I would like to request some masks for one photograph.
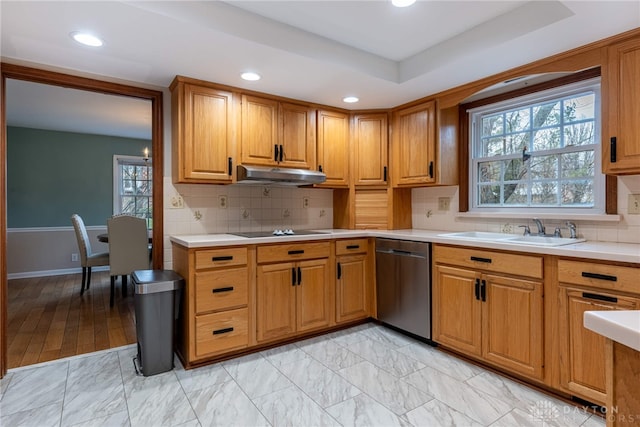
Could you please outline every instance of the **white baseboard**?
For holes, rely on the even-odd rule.
[[[6,276],[9,280],[14,279],[29,278],[51,276],[63,275],[72,274],[77,274],[82,272],[82,268],[71,268],[65,269],[47,270],[26,272],[14,273],[10,273]],[[101,271],[108,271],[110,266],[101,266],[99,267],[92,267],[92,272]]]

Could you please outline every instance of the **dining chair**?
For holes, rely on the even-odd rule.
[[[82,271],[82,282],[80,295],[83,295],[85,289],[89,289],[91,278],[92,267],[109,265],[109,252],[103,252],[93,253],[92,251],[90,242],[83,219],[77,214],[73,214],[71,217],[71,221],[73,225],[77,240],[80,256]]]
[[[110,278],[111,282],[110,297],[110,306],[113,307],[114,301],[115,280],[118,276],[122,276],[122,296],[126,298],[127,292],[127,276],[136,270],[149,269],[148,233],[144,219],[128,215],[117,215],[107,220],[108,235],[110,258]]]

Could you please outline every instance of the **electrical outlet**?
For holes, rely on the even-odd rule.
[[[71,261],[74,262],[78,262],[79,260],[79,254],[77,253],[72,253],[71,256]]]
[[[184,208],[184,201],[181,195],[176,195],[171,197],[170,202],[170,208],[175,209],[179,209]]]
[[[283,211],[283,218],[287,218],[290,217],[291,213],[290,210],[285,208]]]
[[[310,204],[310,200],[309,197],[304,196],[302,199],[302,207],[305,208],[309,208]]]
[[[450,198],[448,197],[439,197],[438,200],[438,210],[443,211],[448,211],[450,207]]]
[[[639,215],[640,213],[640,194],[629,194],[628,199],[628,214]]]
[[[501,231],[502,233],[513,234],[513,225],[509,223],[504,223],[501,229]]]
[[[218,198],[219,202],[218,204],[219,208],[223,209],[227,209],[228,205],[228,200],[227,195],[219,195]]]
[[[271,188],[269,187],[263,187],[263,189],[262,193],[263,197],[271,197]]]

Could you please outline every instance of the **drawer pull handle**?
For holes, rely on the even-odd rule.
[[[480,294],[481,299],[484,303],[486,300],[486,281],[484,280],[481,281]]]
[[[217,335],[231,332],[235,329],[232,327],[227,327],[229,328],[218,329],[220,330],[215,330],[211,333],[213,333],[213,335]]]
[[[357,245],[348,245],[347,244],[346,249],[359,249],[360,247],[360,246],[356,244]]]
[[[339,263],[337,263],[337,279],[341,279],[342,275],[342,271],[341,264]]]
[[[234,289],[233,285],[228,287],[216,288],[212,289],[212,293],[220,293],[224,292],[233,291]]]
[[[290,255],[303,254],[304,252],[304,250],[289,250],[288,253]]]
[[[492,263],[492,259],[490,258],[485,258],[472,256],[470,257],[471,261],[474,261],[486,263]]]
[[[614,276],[587,272],[582,272],[582,277],[589,278],[597,279],[616,282],[618,277]]]
[[[481,279],[477,278],[475,280],[475,298],[476,300],[480,300],[480,280]]]
[[[614,297],[612,297],[596,294],[583,292],[582,294],[583,298],[592,299],[609,302],[613,303],[617,303],[618,302],[618,298]]]
[[[212,261],[226,261],[233,260],[233,256],[221,256],[217,257],[212,257]]]

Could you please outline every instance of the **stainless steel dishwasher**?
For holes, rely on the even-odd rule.
[[[378,320],[389,325],[430,341],[431,337],[431,307],[430,244],[426,243],[380,238],[376,238],[376,267]]]

